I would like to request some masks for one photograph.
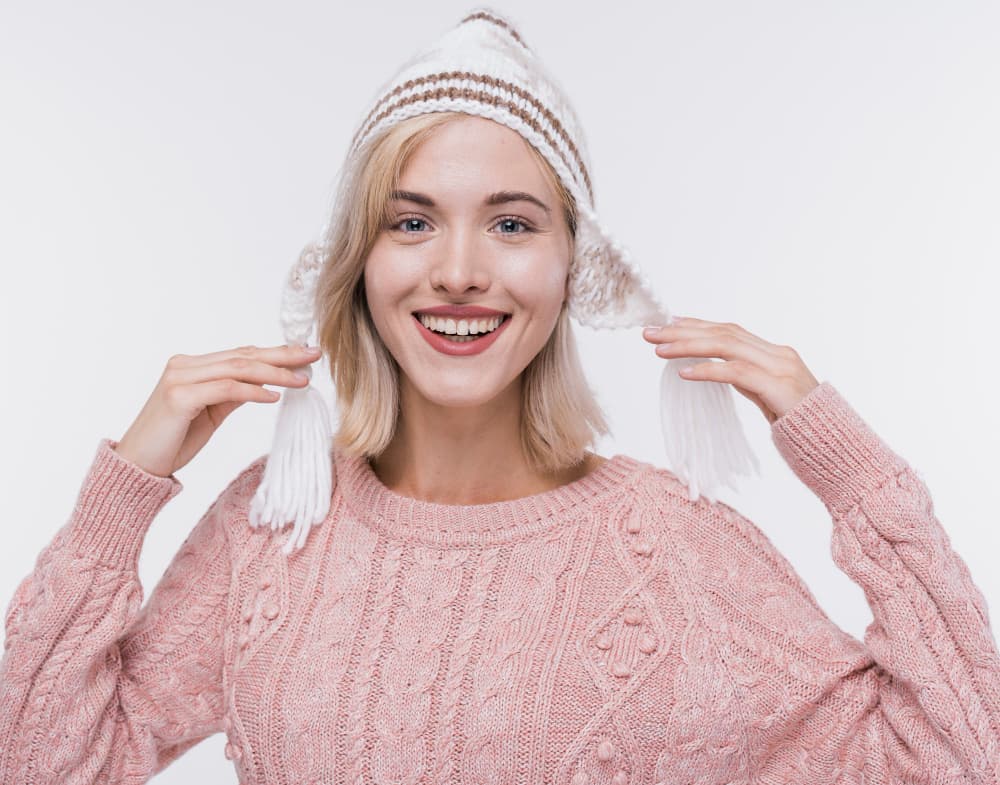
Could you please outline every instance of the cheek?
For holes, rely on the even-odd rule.
[[[413,270],[389,253],[381,253],[376,245],[365,262],[363,275],[366,295],[370,311],[377,324],[381,325],[383,316],[387,316],[391,311],[412,287],[413,283],[407,276],[412,276]]]
[[[538,309],[550,306],[558,311],[564,298],[568,268],[566,263],[554,260],[551,254],[542,258],[525,260],[521,263],[507,267],[505,278],[513,297],[523,305]]]

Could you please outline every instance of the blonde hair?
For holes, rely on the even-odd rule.
[[[359,165],[359,175],[342,197],[345,208],[330,227],[314,305],[319,345],[326,352],[336,393],[339,422],[333,438],[334,447],[348,455],[376,457],[391,443],[399,414],[399,366],[379,336],[368,308],[364,287],[364,265],[372,246],[389,220],[390,197],[411,154],[438,127],[465,114],[457,112],[434,112],[402,120],[374,142]],[[527,461],[536,472],[557,472],[579,464],[597,437],[611,433],[584,375],[568,313],[566,301],[548,341],[522,372],[520,441]],[[531,144],[527,144],[560,199],[571,235],[575,238],[577,217],[576,203],[544,157]]]

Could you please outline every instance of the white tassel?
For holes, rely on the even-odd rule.
[[[734,407],[732,388],[728,383],[687,379],[677,375],[680,368],[703,362],[705,358],[672,358],[665,364],[661,377],[660,393],[661,423],[665,447],[671,469],[688,487],[690,500],[697,501],[702,492],[711,503],[717,501],[713,491],[722,483],[736,490],[733,478],[735,474],[750,475],[749,469],[760,475],[759,462],[748,442]]]
[[[330,507],[333,485],[331,443],[331,429],[327,407],[319,390],[310,384],[304,388],[286,388],[283,392],[271,451],[267,458],[264,474],[253,498],[248,517],[250,525],[255,528],[267,522],[274,531],[294,520],[294,530],[281,551],[286,555],[302,547],[311,528],[325,519]],[[300,369],[311,378],[311,365]]]

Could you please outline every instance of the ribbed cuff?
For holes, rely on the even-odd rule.
[[[102,438],[80,492],[70,521],[68,542],[77,552],[88,556],[101,563],[135,569],[146,531],[161,508],[183,489],[183,484],[173,476],[165,477],[152,474],[115,452],[118,441]]]
[[[795,474],[820,498],[832,513],[846,512],[868,493],[907,466],[906,461],[892,451],[850,405],[831,383],[824,381],[811,391],[798,403],[771,425],[772,441]]]

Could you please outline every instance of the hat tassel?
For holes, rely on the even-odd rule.
[[[686,379],[677,375],[680,368],[701,362],[703,358],[672,358],[664,365],[660,386],[661,424],[666,452],[671,468],[688,487],[690,500],[696,501],[702,493],[713,503],[716,499],[713,491],[722,484],[737,489],[732,478],[737,474],[749,475],[751,470],[760,475],[759,463],[748,442],[735,409],[731,387],[728,383]]]
[[[264,474],[252,500],[248,516],[249,524],[255,528],[267,523],[276,531],[294,519],[294,531],[281,549],[285,555],[302,547],[312,526],[323,521],[329,509],[333,482],[330,443],[331,429],[327,407],[319,390],[310,384],[303,388],[287,388],[282,395],[272,448],[267,458]],[[312,379],[311,365],[300,369]]]

